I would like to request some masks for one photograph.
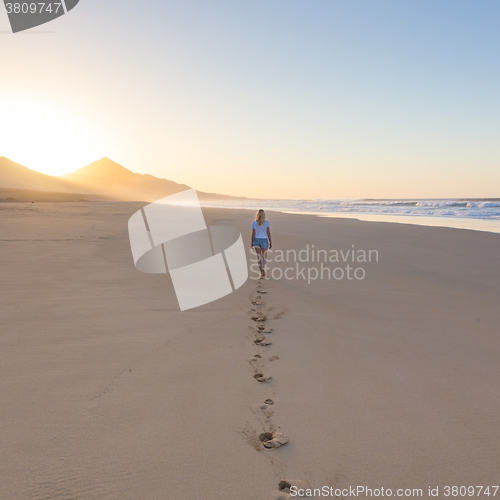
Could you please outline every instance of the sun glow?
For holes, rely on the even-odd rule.
[[[53,105],[12,100],[8,102],[0,102],[0,156],[4,156],[31,169],[50,175],[58,175],[75,170],[101,157],[106,155],[98,136],[84,117],[74,115]]]

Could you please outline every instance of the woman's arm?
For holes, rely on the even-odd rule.
[[[267,229],[267,235],[269,242],[269,249],[273,248],[272,247],[271,234],[269,226]]]
[[[252,229],[251,240],[251,244],[250,248],[252,248],[254,245],[255,233],[255,229]]]

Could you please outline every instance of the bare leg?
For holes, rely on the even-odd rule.
[[[257,254],[258,260],[259,269],[260,269],[262,275],[263,267],[263,249],[259,247],[256,247],[255,249]]]
[[[266,265],[267,261],[267,249],[261,249],[262,251],[262,266],[261,271],[264,276],[266,275],[265,270]]]

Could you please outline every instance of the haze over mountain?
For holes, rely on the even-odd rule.
[[[59,177],[64,180],[89,190],[93,190],[100,194],[105,194],[113,198],[127,200],[137,200],[152,201],[190,188],[187,186],[170,180],[157,178],[148,174],[142,174],[134,173],[106,157],[70,173]]]
[[[5,188],[24,189],[40,191],[61,192],[73,193],[78,192],[73,184],[63,179],[57,177],[44,174],[30,169],[3,156],[0,159],[0,187]]]
[[[30,169],[5,157],[0,157],[0,188],[7,188],[64,193],[77,193],[104,196],[111,199],[133,201],[154,201],[161,198],[190,188],[189,186],[165,179],[155,177],[151,175],[134,173],[106,157],[70,173],[58,177],[44,174]],[[197,191],[200,199],[220,199],[235,198],[230,196]]]

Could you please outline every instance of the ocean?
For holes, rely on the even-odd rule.
[[[486,231],[500,233],[500,198],[490,199],[469,198],[471,199],[376,199],[342,200],[256,200],[249,199],[237,200],[215,200],[211,202],[204,202],[202,206],[213,207],[248,209],[255,210],[260,209],[290,213],[314,214],[319,216],[355,218],[361,220],[412,224]]]

